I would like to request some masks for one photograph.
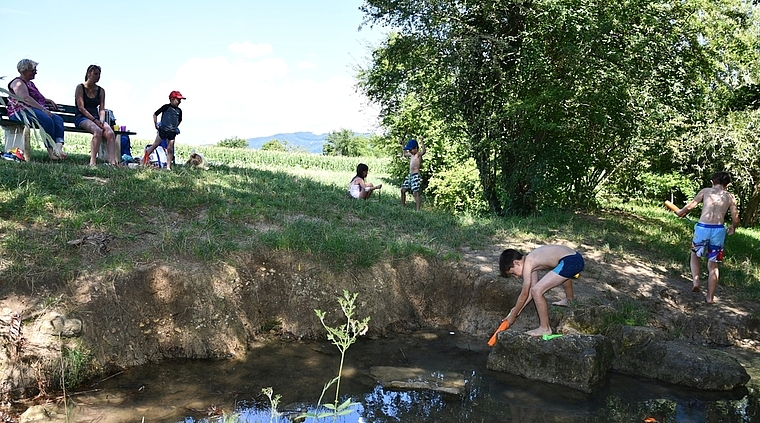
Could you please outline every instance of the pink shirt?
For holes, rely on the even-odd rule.
[[[29,94],[33,99],[39,103],[39,105],[44,107],[46,103],[46,99],[39,91],[32,81],[25,81],[20,78],[16,78],[8,84],[9,91],[15,94],[11,88],[11,84],[17,79],[20,80],[26,84]],[[29,109],[29,107],[22,102],[18,101],[11,97],[9,100],[7,107],[9,117],[19,111]]]

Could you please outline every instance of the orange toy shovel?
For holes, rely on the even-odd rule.
[[[488,343],[489,346],[492,347],[494,346],[497,340],[497,334],[502,331],[507,330],[509,326],[508,320],[504,319],[506,320],[503,320],[498,328],[489,340]]]

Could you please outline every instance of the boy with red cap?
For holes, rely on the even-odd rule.
[[[182,111],[179,107],[180,101],[186,99],[179,91],[172,91],[169,96],[169,103],[164,105],[153,114],[154,127],[158,130],[158,134],[154,142],[145,152],[142,163],[144,165],[148,165],[149,157],[161,143],[163,140],[167,140],[167,170],[171,170],[171,165],[174,158],[174,145],[176,136],[180,132],[178,126],[182,120]],[[159,124],[157,115],[161,115],[161,120]]]

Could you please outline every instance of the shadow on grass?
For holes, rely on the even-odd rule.
[[[368,201],[352,200],[346,194],[346,187],[283,171],[216,165],[205,171],[177,166],[174,171],[82,166],[88,156],[74,153],[67,162],[0,163],[0,236],[0,252],[6,261],[60,267],[65,272],[75,272],[82,264],[82,255],[65,242],[92,232],[106,232],[132,244],[126,251],[114,249],[113,255],[130,254],[166,261],[178,256],[204,261],[227,260],[231,253],[252,249],[262,245],[272,249],[309,253],[336,271],[349,266],[366,267],[379,260],[401,260],[417,255],[456,259],[458,247],[480,249],[517,240],[531,240],[536,243],[568,242],[600,249],[619,256],[635,256],[662,265],[677,273],[688,267],[688,250],[691,237],[691,224],[654,209],[630,210],[621,207],[594,214],[584,214],[558,211],[533,217],[462,217],[439,211],[425,201],[422,212],[416,212],[411,201],[401,208],[397,188],[386,185],[381,196]],[[758,297],[760,259],[755,253],[760,243],[755,231],[741,231],[727,240],[727,259],[721,281],[744,291],[751,297]],[[19,269],[11,265],[0,268],[0,277],[18,276]],[[109,266],[130,261],[125,257],[99,261],[95,265]]]

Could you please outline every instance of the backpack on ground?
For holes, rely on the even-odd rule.
[[[166,168],[167,164],[167,154],[166,150],[163,146],[159,145],[149,156],[149,163],[155,167],[162,168]],[[146,148],[146,150],[151,147],[149,144]]]
[[[121,155],[123,159],[125,155],[129,157],[130,158],[132,158],[131,149],[131,142],[129,136],[130,135],[122,134],[120,137],[120,155]]]

